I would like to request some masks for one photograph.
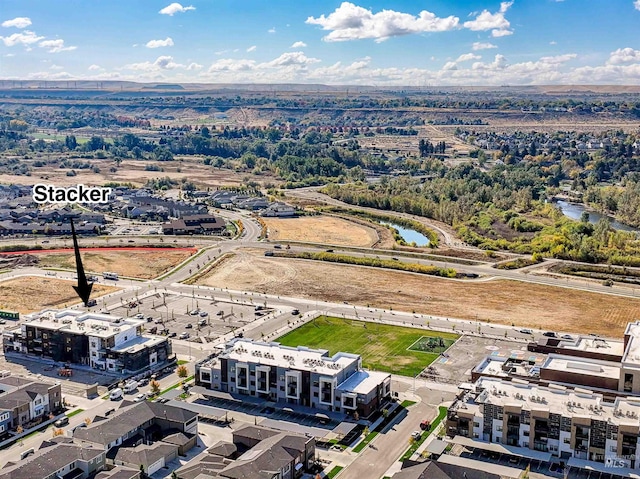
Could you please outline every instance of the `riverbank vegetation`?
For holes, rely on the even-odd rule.
[[[327,185],[322,192],[350,204],[408,213],[441,221],[454,227],[464,242],[488,250],[506,250],[524,254],[538,254],[543,256],[595,263],[602,262],[629,266],[640,265],[640,243],[635,233],[614,230],[605,218],[595,225],[585,221],[575,221],[566,217],[549,202],[558,168],[544,166],[536,162],[524,161],[512,165],[500,164],[485,170],[468,163],[449,168],[437,160],[431,159],[423,162],[430,179],[426,181],[411,177],[383,178],[378,184],[369,184]]]

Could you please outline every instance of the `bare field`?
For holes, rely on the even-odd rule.
[[[0,308],[19,312],[24,314],[41,310],[45,308],[65,307],[80,301],[75,291],[72,287],[76,282],[52,278],[34,277],[18,277],[0,283]],[[91,297],[95,298],[119,290],[119,288],[97,284],[94,284]]]
[[[221,169],[203,164],[200,157],[176,157],[175,161],[161,162],[126,160],[121,162],[114,173],[110,172],[110,167],[116,167],[115,161],[108,159],[90,159],[86,160],[100,169],[100,173],[95,173],[89,169],[76,169],[76,176],[67,176],[68,169],[62,169],[55,166],[50,166],[33,168],[31,176],[17,176],[5,174],[0,174],[0,183],[7,184],[12,183],[26,185],[32,185],[39,182],[53,183],[57,186],[68,186],[80,183],[92,185],[100,185],[110,182],[131,183],[137,186],[143,186],[149,179],[168,177],[178,182],[184,179],[192,181],[202,188],[213,187],[224,185],[240,185],[249,173],[227,169]],[[259,183],[263,182],[280,183],[277,179],[268,175],[255,176],[250,175],[254,181]],[[144,167],[154,163],[165,171],[145,171]],[[36,156],[34,160],[45,159],[46,155],[41,158]],[[25,161],[27,165],[32,161]]]
[[[329,216],[305,216],[294,218],[263,218],[269,230],[269,238],[274,240],[310,242],[335,245],[368,247],[379,241],[375,229],[340,218]]]
[[[578,333],[591,332],[608,336],[618,336],[622,334],[627,323],[640,317],[640,300],[610,295],[508,280],[482,281],[475,282],[450,280],[415,274],[302,260],[264,257],[261,251],[239,250],[237,254],[224,261],[198,283],[203,285],[338,302],[347,301],[351,303],[389,309],[449,317],[544,329],[557,329]]]
[[[145,279],[154,279],[191,256],[192,252],[187,250],[179,250],[173,251],[164,249],[159,251],[143,251],[137,250],[113,251],[81,252],[85,271],[99,273],[106,271],[115,272],[121,276]],[[70,269],[76,269],[74,252],[65,253],[38,254],[39,266],[44,267]]]

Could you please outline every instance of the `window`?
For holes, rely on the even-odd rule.
[[[527,442],[523,442],[522,445],[522,447],[528,448],[529,447],[529,443]]]
[[[474,427],[480,427],[480,426],[479,422],[475,422],[473,423]]]
[[[611,446],[610,447],[610,452],[617,453],[617,445],[613,445]]]
[[[496,436],[495,439],[496,442],[501,442],[501,436]]]
[[[564,444],[570,444],[570,438],[564,438]]]
[[[499,432],[501,432],[503,429],[503,427],[501,426],[497,426],[496,430]]]

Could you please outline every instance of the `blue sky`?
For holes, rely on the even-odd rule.
[[[272,83],[279,82],[386,85],[617,84],[640,84],[640,0],[519,0],[509,1],[383,0],[353,1],[269,0],[198,0],[178,2],[150,0],[0,0],[0,79],[86,79],[151,81]]]

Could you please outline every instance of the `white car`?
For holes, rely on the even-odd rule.
[[[139,402],[144,401],[147,397],[145,393],[140,393],[134,398],[133,402]]]

